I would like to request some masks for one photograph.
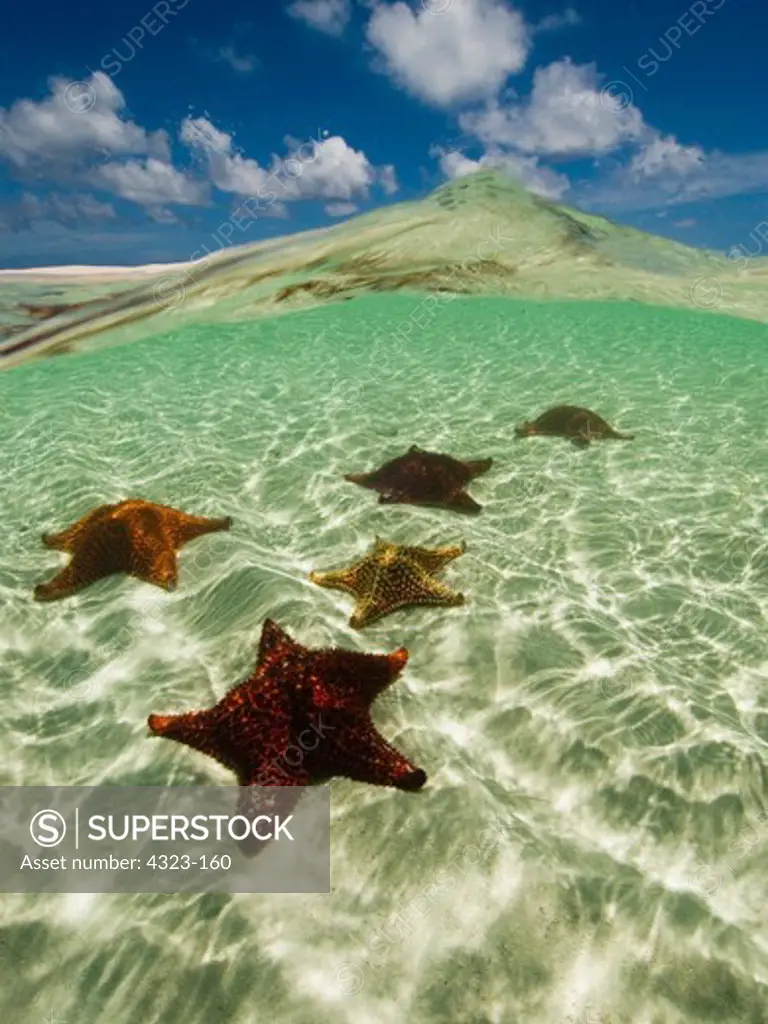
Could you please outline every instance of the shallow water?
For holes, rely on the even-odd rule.
[[[121,347],[22,367],[0,376],[1,472],[6,485],[0,554],[2,745],[1,784],[189,784],[233,781],[213,760],[147,736],[146,715],[209,705],[252,669],[261,622],[270,615],[303,643],[381,652],[407,646],[411,658],[400,680],[375,706],[382,733],[430,775],[418,795],[333,781],[332,896],[4,896],[0,902],[0,1019],[29,1024],[48,1018],[92,1024],[284,1021],[299,1024],[633,1022],[768,1021],[767,859],[768,611],[766,328],[751,322],[639,305],[379,296],[253,324],[187,329]],[[40,544],[40,532],[63,528],[96,504],[141,496],[198,514],[235,517],[233,531],[200,539],[181,554],[180,588],[171,595],[124,577],[106,581],[64,603],[36,605],[30,594],[63,560]],[[470,598],[464,608],[403,610],[359,633],[348,627],[351,601],[308,582],[310,570],[341,567],[365,551],[375,536],[427,546],[466,542],[467,550],[443,578]],[[463,458],[494,457],[492,470],[469,487],[484,509],[477,518],[407,506],[381,507],[374,494],[344,482],[343,474],[372,468],[415,444]],[[580,450],[557,439],[513,440],[514,424],[563,402],[588,405],[637,439]],[[394,330],[412,315],[423,324],[403,336]]]

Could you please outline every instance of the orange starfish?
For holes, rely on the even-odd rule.
[[[71,561],[56,577],[35,587],[34,598],[40,601],[54,600],[70,596],[97,581],[114,574],[125,573],[168,590],[175,589],[178,579],[176,552],[186,543],[203,534],[230,529],[232,517],[212,518],[189,515],[170,507],[139,499],[129,499],[116,504],[99,506],[61,533],[42,535],[45,546],[71,554]]]

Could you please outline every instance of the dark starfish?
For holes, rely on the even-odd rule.
[[[177,586],[178,574],[176,552],[186,543],[203,534],[230,529],[232,518],[211,518],[189,515],[173,508],[138,499],[129,499],[116,504],[104,505],[93,510],[61,533],[42,535],[44,545],[72,554],[70,563],[53,579],[35,587],[34,598],[40,601],[54,600],[72,595],[99,580],[118,573],[125,573],[168,590],[173,590]]]
[[[466,485],[473,479],[487,472],[492,464],[492,458],[470,461],[461,461],[446,455],[426,451],[413,444],[406,454],[393,459],[372,472],[345,475],[345,480],[379,492],[381,504],[394,504],[399,503],[446,508],[459,512],[478,513],[482,508],[465,490]]]
[[[558,436],[568,438],[577,446],[586,447],[594,440],[606,439],[633,440],[635,435],[619,433],[599,415],[583,407],[567,406],[558,406],[544,412],[535,421],[527,421],[514,430],[517,438],[532,436]]]
[[[466,550],[464,545],[434,549],[396,545],[376,537],[370,552],[347,569],[310,574],[310,579],[320,586],[350,592],[356,599],[356,607],[348,623],[354,628],[359,629],[402,607],[410,605],[432,605],[457,606],[465,603],[464,595],[453,591],[435,577],[436,573]]]
[[[409,656],[404,647],[388,655],[365,654],[336,648],[311,650],[300,645],[269,618],[263,625],[256,668],[250,677],[230,690],[215,706],[207,710],[170,716],[150,715],[147,723],[153,734],[175,740],[212,757],[236,774],[240,787],[301,787],[338,776],[371,784],[416,791],[425,785],[428,777],[385,741],[371,721],[370,709],[377,696],[399,676]],[[301,792],[294,789],[281,802],[275,794],[242,793],[240,805],[244,814],[280,803],[281,811],[296,803]]]

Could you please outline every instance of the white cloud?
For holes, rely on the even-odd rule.
[[[632,159],[628,170],[638,178],[663,176],[664,174],[683,175],[703,167],[706,153],[698,146],[688,146],[679,144],[675,137],[655,134]]]
[[[218,59],[229,65],[234,71],[240,74],[249,74],[253,72],[258,65],[258,61],[255,56],[247,54],[238,54],[232,45],[228,45],[220,48],[218,52]]]
[[[489,96],[500,88],[510,74],[518,72],[524,67],[530,46],[530,34],[522,16],[498,0],[452,0],[451,4],[437,14],[424,7],[414,10],[402,2],[374,6],[366,31],[368,41],[376,48],[383,59],[383,69],[401,86],[423,101],[438,106],[445,106]]]
[[[157,223],[164,224],[179,224],[183,222],[169,209],[162,207],[149,207],[146,212],[149,217]]]
[[[355,196],[365,197],[370,187],[379,181],[386,192],[397,190],[394,167],[388,165],[379,169],[374,167],[363,152],[352,148],[342,136],[330,136],[320,141],[304,142],[288,137],[284,140],[291,154],[285,157],[273,156],[270,168],[262,167],[259,163],[236,152],[231,135],[219,130],[205,118],[187,119],[182,123],[180,139],[200,154],[206,160],[210,179],[219,190],[243,195],[264,196],[265,190],[285,201],[315,198],[349,200]]]
[[[597,210],[639,210],[721,198],[734,195],[768,192],[768,151],[746,154],[725,154],[717,151],[707,152],[695,146],[681,146],[674,140],[664,139],[656,133],[649,144],[627,164],[618,166],[597,182],[584,184],[578,192],[578,201]]]
[[[97,154],[150,154],[157,157],[168,157],[168,136],[162,131],[150,133],[132,121],[120,115],[126,104],[123,95],[107,75],[98,71],[83,83],[56,77],[49,80],[51,95],[40,101],[25,99],[17,100],[9,109],[0,108],[0,157],[18,168],[35,168],[42,164],[55,164],[59,171],[63,165],[81,162],[85,156]]]
[[[110,203],[103,202],[88,194],[70,194],[50,193],[42,196],[25,191],[17,201],[3,204],[0,210],[0,221],[10,231],[28,230],[32,226],[44,223],[49,224],[77,226],[86,221],[100,221],[116,219],[116,211]]]
[[[296,0],[286,9],[290,16],[303,21],[311,27],[330,36],[341,36],[346,28],[351,16],[351,0]]]
[[[430,151],[430,155],[438,157],[441,169],[448,178],[457,178],[466,176],[482,169],[484,165],[482,158],[478,160],[469,158],[459,150],[445,150],[441,147],[435,145]]]
[[[439,147],[433,147],[431,155],[438,156],[443,173],[450,178],[462,177],[482,169],[495,168],[517,181],[530,191],[549,199],[558,200],[569,190],[570,184],[567,176],[540,164],[537,157],[498,151],[485,153],[479,160],[469,158],[459,150],[444,150]]]
[[[90,180],[94,186],[108,190],[125,199],[144,206],[155,206],[166,203],[174,203],[186,205],[201,205],[206,202],[207,188],[205,183],[192,180],[169,164],[151,157],[144,160],[131,160],[124,162],[109,162],[93,169],[90,173]]]
[[[168,135],[163,131],[149,132],[122,114],[126,104],[123,95],[106,74],[98,72],[82,83],[59,77],[50,80],[51,95],[40,101],[21,99],[6,110],[0,109],[0,158],[5,158],[20,174],[70,184],[84,183],[141,205],[152,206],[165,203],[200,204],[205,202],[208,188],[205,182],[193,181],[171,165]],[[92,214],[105,216],[112,207],[91,197],[80,197],[77,209],[82,218]],[[57,216],[54,200],[48,199],[49,216]],[[58,211],[60,219],[64,208],[60,205]]]
[[[350,199],[355,195],[366,196],[369,188],[377,180],[377,172],[364,153],[354,149],[340,136],[331,136],[313,146],[314,159],[309,158],[301,164],[301,170],[293,182],[301,197],[306,198]],[[288,161],[275,160],[272,172],[281,177],[288,172]],[[299,141],[287,138],[286,142],[300,154]]]
[[[234,151],[232,136],[219,130],[206,118],[188,118],[181,123],[180,138],[186,145],[200,153],[207,163],[207,169],[210,179],[214,186],[222,191],[245,195],[256,195],[265,185],[268,174],[256,161],[246,158]]]
[[[389,164],[380,167],[378,173],[378,178],[380,186],[387,195],[391,195],[397,192],[399,188],[396,176],[396,171],[394,165]]]
[[[328,215],[336,217],[344,217],[352,215],[358,211],[358,207],[356,204],[347,202],[335,202],[326,204],[325,211]]]
[[[581,16],[572,8],[568,8],[561,14],[555,14],[546,16],[533,26],[532,33],[538,33],[550,31],[556,31],[563,28],[572,27],[581,23]]]
[[[634,210],[768,190],[768,152],[734,155],[705,151],[701,146],[679,142],[674,136],[664,135],[646,123],[639,109],[602,82],[594,65],[575,65],[568,57],[535,70],[531,93],[525,98],[494,99],[459,116],[460,127],[483,144],[487,152],[479,161],[471,161],[458,150],[442,156],[441,165],[448,176],[465,173],[482,166],[503,166],[532,190],[558,199],[568,188],[566,177],[538,162],[543,156],[559,160],[591,156],[596,158],[597,179],[570,187],[574,200],[595,209]]]
[[[527,153],[576,156],[605,154],[628,142],[642,138],[646,131],[640,111],[632,104],[625,106],[620,99],[601,89],[595,65],[576,65],[566,58],[536,70],[531,94],[525,101],[506,104],[493,101],[480,110],[464,113],[460,119],[461,127],[487,145],[506,145]]]
[[[53,194],[48,197],[52,211],[63,221],[70,220],[76,223],[82,218],[90,220],[98,220],[113,219],[117,216],[112,204],[98,200],[89,194],[62,196]]]
[[[687,229],[696,226],[697,222],[694,218],[686,218],[677,222],[673,222],[673,226],[683,229]]]
[[[273,155],[267,167],[237,150],[232,137],[204,117],[183,119],[178,138],[199,158],[195,173],[187,173],[172,165],[169,136],[163,131],[150,132],[123,115],[126,99],[107,76],[99,72],[83,83],[61,78],[50,79],[51,94],[40,101],[21,99],[7,109],[0,108],[0,161],[8,161],[18,178],[73,188],[85,186],[142,206],[149,217],[159,223],[173,223],[177,216],[168,205],[207,205],[212,187],[232,195],[258,197],[272,216],[285,216],[287,201],[311,198],[349,203],[355,198],[366,198],[374,185],[389,195],[398,189],[394,165],[373,166],[363,151],[352,148],[342,136],[327,136],[303,143],[286,137],[287,155]],[[91,196],[39,198],[29,192],[21,202],[3,204],[2,219],[7,224],[54,223],[116,216],[113,206]]]

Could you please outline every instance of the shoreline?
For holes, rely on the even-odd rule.
[[[79,265],[13,269],[0,269],[0,282],[7,280],[44,280],[65,278],[80,279],[108,279],[153,276],[159,274],[178,271],[192,266],[194,262],[178,262],[180,263],[153,264],[134,266],[83,266]]]

